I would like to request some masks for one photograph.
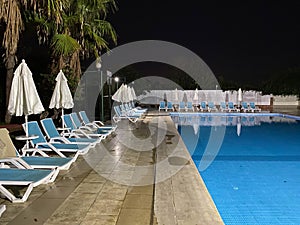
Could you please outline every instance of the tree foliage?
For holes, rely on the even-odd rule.
[[[272,76],[267,81],[263,83],[261,90],[265,93],[271,93],[275,95],[296,95],[300,98],[300,67],[296,67],[294,68],[290,68],[286,70],[278,72]]]
[[[4,58],[7,72],[6,81],[6,104],[8,104],[8,98],[13,75],[13,71],[16,63],[16,57],[20,35],[26,24],[35,27],[39,43],[47,46],[51,52],[52,57],[49,61],[51,71],[50,76],[56,76],[60,69],[64,69],[66,74],[69,78],[69,82],[72,84],[78,81],[81,75],[81,63],[80,59],[87,59],[91,57],[99,57],[102,51],[108,51],[110,44],[116,44],[117,38],[116,32],[111,24],[106,20],[108,13],[113,12],[117,10],[116,4],[114,0],[27,0],[0,0],[0,20],[5,27],[2,44],[5,50]]]
[[[51,47],[53,50],[53,55],[58,57],[61,56],[69,56],[80,49],[80,46],[76,40],[70,36],[65,34],[55,34],[52,40]]]

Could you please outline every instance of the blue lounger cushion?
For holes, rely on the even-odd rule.
[[[72,144],[56,143],[48,143],[54,146],[55,148],[60,149],[65,149],[76,150],[80,150],[78,151],[86,149],[87,146],[83,144]],[[39,143],[38,148],[48,148],[46,144],[45,145],[41,144],[40,145]]]
[[[70,162],[71,158],[67,158],[49,157],[43,157],[29,156],[25,156],[21,158],[30,165],[35,166],[43,165],[47,166],[51,166],[54,165],[58,167],[61,167],[65,165]]]
[[[16,182],[20,181],[34,182],[38,182],[51,174],[53,172],[50,170],[45,170],[29,169],[31,170],[26,169],[22,169],[6,168],[0,168],[0,183],[1,185],[1,181],[16,181]]]
[[[53,139],[58,140],[57,138],[61,138],[61,137],[55,126],[55,125],[52,119],[51,118],[48,118],[41,120],[41,123],[43,127],[45,132],[50,140],[52,137]],[[93,139],[87,138],[69,138],[63,137],[70,142],[73,142],[77,144],[84,144],[82,143],[88,144],[86,143],[96,144],[97,141]]]

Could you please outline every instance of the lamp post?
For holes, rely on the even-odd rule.
[[[109,106],[110,111],[111,109],[111,92],[112,78],[112,73],[109,71],[107,71],[108,83],[109,91],[108,89],[109,93],[108,96]]]
[[[102,75],[101,66],[102,66],[100,62],[100,59],[98,59],[96,63],[96,67],[100,75],[100,80],[101,96],[101,114],[100,116],[102,122],[104,120],[104,116],[103,103],[103,84]]]
[[[117,84],[117,90],[118,88],[119,77],[115,77],[114,80]]]
[[[216,93],[215,102],[219,102],[217,100],[218,95],[217,97],[218,93],[217,95],[218,85],[216,85]]]

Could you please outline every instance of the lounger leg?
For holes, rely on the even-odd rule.
[[[1,217],[3,213],[6,209],[6,205],[0,205],[0,217]]]
[[[12,202],[14,203],[23,202],[27,201],[28,198],[33,189],[33,185],[32,183],[30,184],[29,185],[22,198],[20,199],[17,198],[17,199]]]
[[[28,185],[27,189],[24,194],[22,198],[18,198],[15,196],[4,187],[5,186],[0,185],[0,192],[4,194],[11,202],[16,203],[20,203],[24,202],[28,199],[29,195],[31,192],[33,188],[33,184],[32,183]]]
[[[55,171],[51,177],[49,181],[49,183],[50,183],[54,182],[59,173],[59,170],[60,169],[56,168],[53,170]]]

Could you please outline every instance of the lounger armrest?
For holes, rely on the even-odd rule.
[[[92,122],[97,124],[98,123],[102,126],[104,126],[104,123],[101,121],[94,121]]]
[[[69,133],[65,133],[64,132],[63,137],[68,138],[75,137],[76,138],[80,138],[80,136],[75,132],[67,132]]]
[[[140,117],[143,115],[139,113],[130,112],[126,114],[123,116],[132,117]]]
[[[97,129],[101,127],[96,123],[94,122],[89,122],[91,123],[87,123],[84,125],[92,128],[93,129]]]
[[[34,156],[38,154],[37,153],[44,157],[48,157],[50,156],[43,151],[47,149],[28,148],[30,149],[23,149],[22,152],[22,156],[26,156],[30,154],[27,153],[31,153],[30,155]]]
[[[11,168],[11,164],[12,165],[17,168],[20,169],[32,169],[32,167],[23,160],[22,159],[17,157],[12,157],[14,158],[8,158],[0,159],[0,164],[4,164]]]
[[[45,145],[48,146],[53,152],[57,153],[60,157],[66,158],[66,156],[56,149],[51,143],[45,142],[43,143],[39,143],[34,147],[45,146]],[[43,148],[46,150],[49,150],[45,148]]]
[[[67,138],[63,137],[55,137],[50,139],[50,143],[56,143],[54,142],[59,143],[63,143],[70,144],[71,143]]]
[[[79,136],[89,138],[88,136],[83,130],[79,129],[76,129],[72,130],[72,131],[69,137],[75,136],[76,137],[81,137]]]
[[[79,129],[93,132],[94,131],[98,128],[93,128],[89,126],[82,126],[80,127],[79,128]]]

